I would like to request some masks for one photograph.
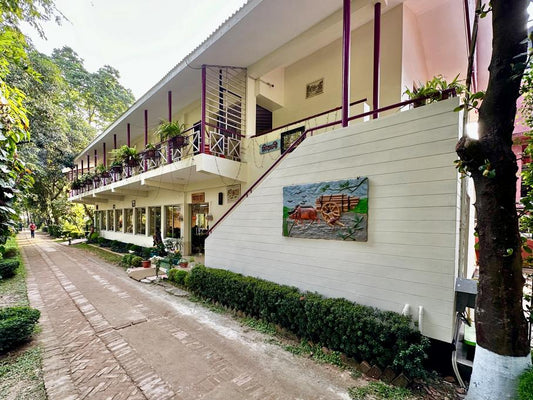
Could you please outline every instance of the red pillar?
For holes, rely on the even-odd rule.
[[[129,122],[127,125],[127,146],[130,147],[131,145],[131,127]]]
[[[344,127],[348,126],[349,108],[350,82],[350,56],[351,14],[351,0],[343,0],[343,60],[342,71],[343,75],[342,84],[342,126]]]
[[[373,75],[373,110],[377,110],[379,107],[380,74],[380,45],[381,23],[381,3],[377,2],[374,6],[374,52]],[[373,113],[373,120],[378,118],[378,112]]]

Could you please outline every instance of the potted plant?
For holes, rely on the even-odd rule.
[[[124,145],[121,147],[112,151],[114,159],[120,161],[125,165],[131,167],[137,165],[140,161],[140,156],[137,151],[135,147],[131,147]]]
[[[186,144],[185,139],[187,138],[183,134],[185,128],[185,124],[180,124],[179,121],[172,122],[171,120],[167,122],[161,122],[156,130],[156,134],[159,135],[161,142],[167,140],[175,146],[180,147]]]
[[[149,248],[143,248],[142,253],[142,259],[143,257],[142,266],[144,268],[149,268],[151,265],[151,249]]]
[[[157,154],[157,150],[156,146],[151,143],[148,143],[145,147],[143,154],[143,158],[146,160],[147,159],[152,159],[156,158]]]
[[[121,173],[123,169],[123,166],[121,161],[119,160],[115,160],[111,163],[110,168],[111,172],[116,173]]]
[[[464,85],[460,84],[458,81],[459,74],[451,82],[447,82],[442,75],[437,75],[424,84],[418,82],[418,85],[414,82],[412,91],[407,87],[404,93],[411,99],[417,99],[417,101],[413,102],[413,107],[415,108],[429,103],[436,102],[449,97],[449,90],[454,89],[457,95],[458,94],[462,93],[465,89]]]
[[[95,172],[102,178],[108,178],[110,177],[110,173],[108,168],[103,164],[98,164],[95,169]]]
[[[73,181],[72,181],[71,185],[71,189],[76,190],[78,190],[82,188],[82,182],[80,178],[78,178]]]

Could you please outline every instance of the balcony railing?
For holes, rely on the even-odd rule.
[[[202,144],[201,130],[199,124],[184,131],[182,136],[155,144],[153,149],[145,150],[139,153],[139,160],[131,165],[124,164],[119,166],[111,167],[109,173],[99,174],[94,174],[94,168],[87,168],[82,172],[94,175],[92,179],[87,181],[79,188],[71,189],[70,196],[74,196],[88,192],[154,169],[186,159],[190,158],[197,154],[201,154]],[[223,128],[205,123],[205,140],[204,153],[211,155],[236,161],[241,161],[241,145],[242,135]],[[77,174],[73,171],[70,176],[72,182]]]

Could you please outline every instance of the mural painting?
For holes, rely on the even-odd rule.
[[[367,230],[368,222],[368,177],[359,177],[354,179],[283,187],[283,236],[314,239],[322,239],[352,241],[367,241],[368,234]]]

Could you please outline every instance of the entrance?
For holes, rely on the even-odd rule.
[[[201,203],[197,204],[191,204],[191,254],[204,254],[205,246],[205,239],[208,235],[208,231],[209,229],[207,216],[209,213],[209,203]]]

